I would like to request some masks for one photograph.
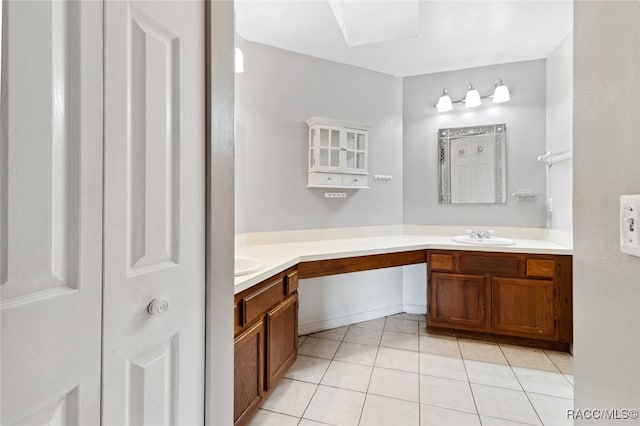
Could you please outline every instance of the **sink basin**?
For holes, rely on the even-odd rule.
[[[247,257],[239,256],[234,258],[234,276],[240,276],[250,274],[256,272],[261,269],[264,265],[258,259]]]
[[[456,236],[451,239],[455,242],[471,245],[486,246],[507,246],[516,245],[515,241],[507,238],[494,237],[484,238],[473,238],[467,235],[462,236]]]

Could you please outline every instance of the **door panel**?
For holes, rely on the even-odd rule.
[[[297,318],[298,312],[298,296],[296,292],[267,314],[267,337],[268,341],[267,348],[267,389],[272,390],[288,369],[295,361],[297,356],[298,326]]]
[[[36,2],[4,1],[2,5],[2,72],[0,116],[0,213],[1,385],[1,424],[32,424],[36,421],[54,424],[99,424],[100,389],[102,214],[102,6],[99,2],[41,1]]]
[[[430,325],[445,327],[450,326],[466,329],[485,329],[487,324],[486,309],[486,303],[488,299],[486,281],[485,277],[480,275],[471,275],[440,273],[433,272],[431,276],[430,284],[428,288],[429,294],[429,309],[428,316]]]
[[[493,328],[509,334],[526,335],[533,337],[555,337],[554,281],[548,280],[541,280],[506,278],[492,278],[492,299],[493,303],[492,322]]]
[[[105,2],[105,33],[105,260],[103,382],[103,421],[105,425],[137,424],[142,425],[202,424],[204,408],[204,234],[205,154],[204,75],[204,3],[200,1],[174,2],[169,1],[139,2]],[[147,312],[147,305],[157,298],[165,302],[154,317]]]

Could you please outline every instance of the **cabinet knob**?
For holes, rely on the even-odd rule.
[[[161,316],[166,313],[169,307],[168,299],[160,298],[158,299],[154,299],[148,304],[147,309],[147,313],[153,316]]]

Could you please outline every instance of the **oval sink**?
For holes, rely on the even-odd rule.
[[[455,242],[471,245],[475,245],[502,246],[509,246],[517,244],[515,241],[507,238],[494,237],[484,238],[474,238],[467,235],[462,236],[456,236],[451,239]]]
[[[248,257],[239,256],[234,258],[234,276],[240,276],[250,274],[256,272],[261,269],[264,265],[257,259]]]

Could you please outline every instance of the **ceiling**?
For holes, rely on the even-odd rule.
[[[503,63],[544,58],[572,31],[573,4],[571,0],[524,1],[518,0],[498,1],[476,0],[467,1],[445,0],[430,1],[414,0],[408,3],[418,3],[416,8],[419,12],[417,27],[418,35],[350,47],[345,38],[344,22],[338,23],[328,0],[236,0],[236,29],[241,38],[295,52],[398,76],[408,76]],[[358,2],[360,9],[368,4],[380,6],[384,3],[392,9],[405,1],[365,0],[343,0],[343,2]],[[385,23],[360,20],[358,30],[366,27],[370,33]]]

